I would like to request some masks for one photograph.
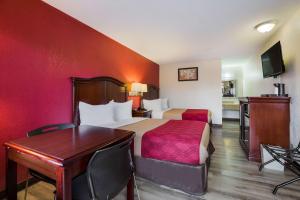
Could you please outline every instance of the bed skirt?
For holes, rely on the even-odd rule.
[[[141,177],[158,184],[167,186],[171,188],[180,190],[186,193],[193,195],[202,195],[206,193],[207,189],[208,173],[208,169],[210,165],[210,159],[215,149],[211,141],[210,141],[207,149],[209,155],[205,163],[196,166],[165,161],[158,160],[140,157],[141,156],[135,156],[135,160],[136,172],[137,176]]]
[[[165,161],[162,161],[153,159],[143,158],[139,156],[135,156],[135,160],[136,170],[137,176],[144,178],[158,184],[164,185],[172,188],[180,190],[189,194],[196,195],[202,195],[206,193],[207,189],[207,182],[208,176],[207,178],[210,157],[208,158],[206,163],[196,166]]]

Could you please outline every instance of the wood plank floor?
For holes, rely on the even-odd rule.
[[[258,163],[251,162],[247,161],[243,152],[240,147],[238,140],[239,130],[238,122],[223,122],[223,128],[213,128],[212,140],[216,150],[212,157],[211,164],[209,171],[208,188],[208,192],[204,195],[200,197],[188,195],[150,182],[142,179],[138,179],[137,182],[142,200],[183,200],[196,199],[219,200],[246,199],[244,200],[264,200],[266,199],[279,200],[300,199],[300,182],[291,185],[285,188],[279,190],[276,196],[272,195],[272,190],[275,185],[289,179],[294,178],[292,174],[288,172],[282,173],[269,170],[258,171]],[[30,187],[28,197],[29,200],[44,200],[53,199],[53,193],[54,187],[45,183],[40,182]],[[125,198],[124,192],[114,199],[120,200]],[[18,199],[23,199],[24,191],[18,192]]]

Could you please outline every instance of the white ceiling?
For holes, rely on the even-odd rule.
[[[253,52],[259,48],[262,44],[272,33],[261,34],[255,31],[253,27],[260,22],[272,19],[278,20],[279,23],[275,30],[283,24],[300,6],[300,0],[75,0],[43,0],[47,3],[121,43],[148,58],[161,65],[165,64],[189,62],[205,59],[221,59],[229,64],[232,63],[241,62],[249,57]]]

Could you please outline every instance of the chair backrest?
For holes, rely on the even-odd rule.
[[[69,128],[73,128],[76,126],[73,124],[68,124],[64,123],[66,124],[56,124],[44,126],[33,130],[28,132],[27,135],[27,137],[30,137],[42,134],[51,132],[59,130],[61,130]]]
[[[111,199],[115,197],[127,184],[133,173],[134,167],[133,163],[130,149],[130,145],[134,137],[134,134],[129,138],[122,142],[115,144],[114,145],[96,152],[94,154],[90,160],[87,169],[87,174],[89,189],[93,200]]]

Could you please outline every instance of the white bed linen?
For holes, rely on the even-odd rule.
[[[153,119],[163,119],[163,116],[164,112],[165,112],[171,109],[172,108],[168,108],[168,109],[157,111],[158,110],[154,111],[156,110],[152,111],[151,116]]]
[[[138,117],[133,117],[133,118],[125,120],[117,121],[115,122],[102,125],[101,127],[111,128],[115,129],[120,127],[123,126],[139,122],[140,121],[146,120],[148,118]]]
[[[79,104],[80,120],[82,125],[103,126],[101,125],[109,123],[113,123],[115,122],[113,112],[113,105],[111,104],[93,105],[82,102],[79,102]]]
[[[114,117],[115,121],[119,121],[131,119],[132,117],[132,106],[133,102],[134,101],[130,100],[126,102],[118,103],[120,102],[114,102],[113,100],[109,103],[113,105]]]
[[[151,117],[151,118],[156,119],[163,119],[164,112],[165,112],[172,109],[173,108],[169,108],[164,110],[158,111],[159,110],[153,111],[152,110]],[[209,110],[208,119],[208,123],[212,122],[211,121],[211,114]]]
[[[210,131],[209,125],[206,122],[206,125],[203,131],[201,142],[199,148],[199,158],[200,164],[204,163],[206,160],[208,156],[208,153],[207,148],[209,143]],[[146,118],[138,117],[134,117],[131,119],[125,120],[113,123],[107,124],[102,125],[101,127],[112,128],[117,128],[131,124],[141,122],[139,121],[148,120],[150,119]],[[136,135],[134,141],[134,146],[135,144],[134,150],[134,154],[137,156],[141,156],[141,144],[142,138],[144,133],[136,133]]]

